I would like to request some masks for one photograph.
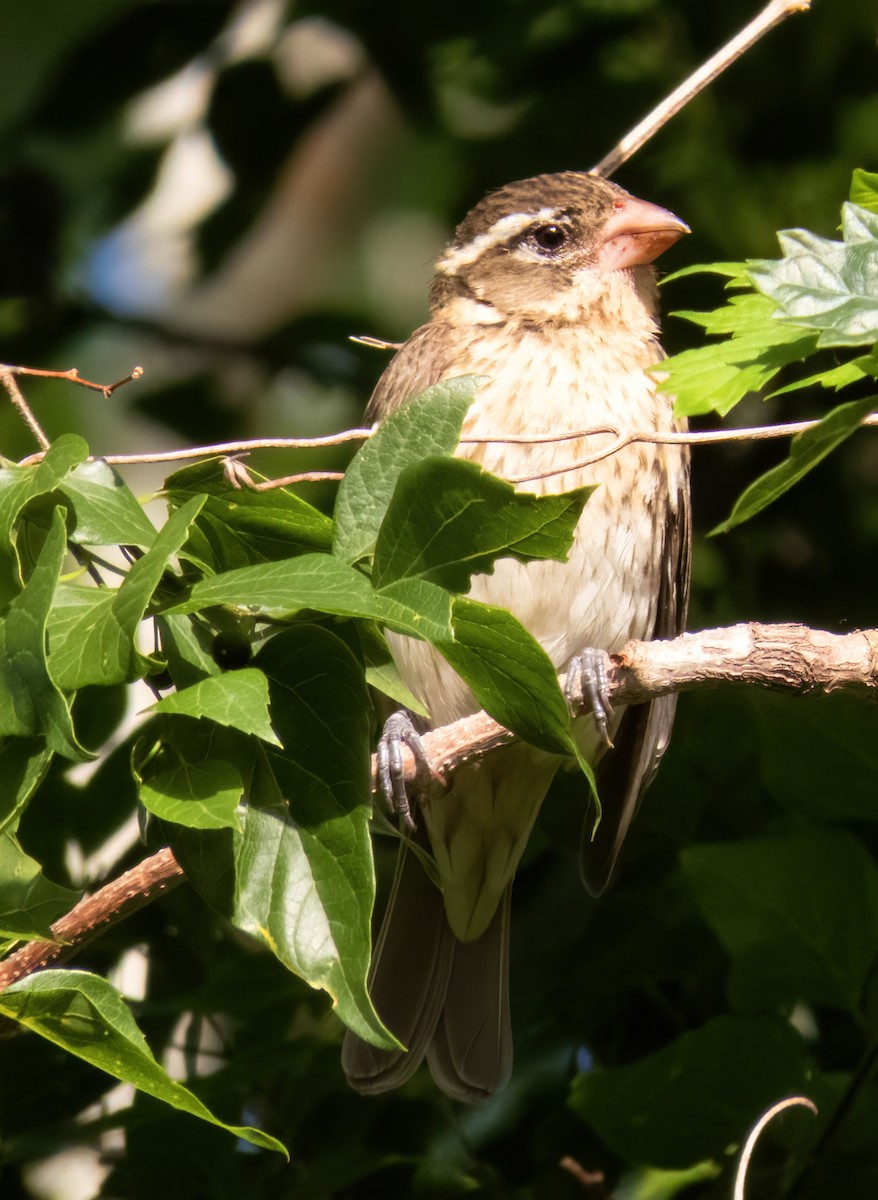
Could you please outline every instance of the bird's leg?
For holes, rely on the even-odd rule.
[[[405,829],[411,832],[416,827],[411,812],[411,805],[406,787],[402,749],[406,746],[413,754],[419,774],[424,772],[437,776],[425,752],[421,737],[408,712],[401,708],[389,717],[385,723],[376,751],[378,781],[388,806],[400,819]]]
[[[568,667],[564,689],[567,701],[574,713],[585,711],[591,711],[602,742],[610,749],[613,745],[608,729],[609,719],[612,715],[612,707],[609,700],[608,655],[604,650],[588,646],[571,659]]]

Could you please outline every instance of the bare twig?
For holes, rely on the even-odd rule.
[[[76,367],[63,371],[8,365],[4,365],[0,367],[0,372],[7,371],[12,374],[61,380],[71,382],[87,389],[101,392],[105,398],[109,398],[115,391],[126,384],[142,377],[144,370],[141,366],[135,366],[129,374],[109,385],[102,384],[87,380],[80,376]]]
[[[25,400],[14,377],[16,371],[20,369],[3,365],[0,368],[0,379],[14,405],[43,451],[49,448],[51,443]]]
[[[766,8],[720,50],[703,64],[636,126],[598,163],[589,172],[595,175],[609,177],[663,127],[692,99],[773,28],[794,13],[806,11],[810,8],[810,0],[771,0]]]
[[[31,942],[0,963],[0,991],[17,980],[36,971],[45,969],[77,953],[96,936],[182,882],[183,872],[170,849],[166,847],[78,903],[73,909],[51,926],[53,940]]]
[[[624,432],[617,426],[607,425],[550,434],[489,435],[478,437],[462,436],[460,444],[517,444],[521,443],[540,444],[561,443],[601,436],[611,437],[612,441],[593,453],[545,474],[564,472],[592,464],[633,443],[646,443],[676,445],[708,445],[793,437],[817,426],[820,422],[814,419],[766,426],[703,431],[674,431],[662,432],[639,430]],[[112,465],[132,465],[179,461],[244,454],[263,449],[305,449],[343,444],[350,441],[366,441],[375,429],[355,428],[335,434],[312,438],[255,439],[206,445],[145,454],[93,456]],[[860,422],[864,426],[878,426],[878,413],[871,413]],[[22,460],[20,465],[32,465],[42,459],[43,453],[39,452]],[[528,476],[510,481],[521,482],[543,476]],[[328,473],[319,472],[317,476],[323,479]],[[294,482],[303,477],[293,475]]]
[[[761,1116],[750,1132],[743,1149],[736,1174],[733,1200],[745,1200],[745,1189],[747,1170],[758,1140],[767,1125],[779,1114],[792,1107],[805,1107],[816,1116],[818,1110],[812,1101],[804,1096],[792,1096],[774,1104]]]

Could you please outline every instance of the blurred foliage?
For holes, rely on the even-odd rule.
[[[134,1009],[156,1057],[226,1119],[268,1130],[290,1149],[290,1164],[139,1094],[132,1104],[106,1102],[107,1076],[33,1035],[0,1041],[0,1194],[47,1195],[41,1174],[57,1154],[100,1150],[108,1173],[93,1192],[111,1197],[368,1196],[595,1197],[561,1161],[606,1174],[606,1196],[729,1196],[731,1153],[768,1098],[801,1087],[819,1104],[819,1119],[794,1111],[771,1127],[754,1163],[747,1197],[872,1196],[875,1183],[875,710],[836,696],[813,701],[723,692],[682,698],[674,742],[635,826],[612,893],[587,901],[575,875],[583,783],[566,777],[545,807],[515,887],[512,980],[517,1063],[511,1088],[478,1110],[454,1111],[420,1075],[402,1093],[366,1101],[345,1090],[338,1062],[340,1027],[326,1000],[182,888],[94,942],[75,964],[128,986],[122,967],[148,949],[148,978]],[[346,340],[351,333],[401,339],[424,318],[430,264],[454,224],[483,192],[517,177],[592,164],[653,104],[753,14],[749,2],[704,5],[694,0],[429,0],[407,7],[384,0],[228,3],[221,0],[10,0],[0,43],[0,331],[5,362],[67,368],[110,382],[142,362],[145,376],[107,399],[66,384],[27,380],[26,392],[51,436],[79,433],[98,454],[242,437],[326,433],[357,424],[385,356]],[[813,12],[784,23],[663,130],[618,176],[620,184],[681,214],[695,231],[675,251],[675,264],[775,257],[777,229],[804,228],[833,239],[853,168],[878,163],[875,11],[869,0],[816,0]],[[40,726],[63,756],[50,763],[32,738],[2,752],[0,817],[46,874],[18,876],[32,933],[92,877],[118,873],[144,854],[130,835],[109,858],[104,843],[130,826],[137,800],[128,762],[144,766],[143,732],[125,721],[122,681],[163,666],[132,633],[169,554],[133,515],[163,477],[151,466],[94,478],[72,466],[80,448],[66,440],[67,461],[21,502],[29,543],[18,547],[34,603],[44,601],[59,500],[108,539],[140,546],[144,563],[116,625],[67,580],[58,641],[72,670],[89,665],[88,630],[113,628],[113,671],[79,692],[71,719],[31,640],[27,679],[43,687]],[[794,620],[840,630],[875,625],[878,451],[870,431],[853,435],[792,491],[738,530],[696,545],[692,628],[745,620]],[[324,517],[304,502],[257,502],[234,538],[221,492],[195,467],[174,497],[208,496],[189,531],[192,560],[216,570],[271,565],[294,523],[298,561],[327,547]],[[785,449],[768,443],[702,449],[694,454],[694,512],[701,533],[726,519],[743,487],[781,462]],[[201,643],[167,615],[165,641],[179,682],[248,671],[252,627],[232,622]],[[731,419],[746,425],[825,414],[824,391],[787,392],[786,366],[770,387],[746,397]],[[666,310],[711,311],[723,298],[717,278],[691,274],[665,286]],[[265,474],[343,467],[348,451],[264,452],[254,461]],[[341,672],[366,651],[333,622],[316,628]],[[9,460],[32,452],[32,440],[10,407],[0,414],[0,445]],[[692,326],[667,320],[667,349],[692,346]],[[304,498],[326,513],[335,499],[330,485],[314,485]],[[3,604],[15,595],[15,562],[0,559]],[[105,748],[96,768],[69,767],[83,746]],[[238,750],[238,730],[225,730],[220,766]],[[392,853],[378,845],[379,891]],[[215,695],[189,697],[216,719]]]

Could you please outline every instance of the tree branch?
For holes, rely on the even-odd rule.
[[[795,624],[766,625],[751,623],[685,634],[669,641],[629,642],[618,653],[607,655],[609,702],[615,707],[644,703],[668,694],[722,686],[756,686],[797,695],[843,691],[867,699],[878,700],[878,630],[862,630],[847,634],[836,634]],[[434,769],[448,776],[465,762],[477,759],[513,740],[513,735],[483,711],[423,735],[424,748]],[[415,760],[408,749],[402,749],[405,778],[413,782],[417,776]]]
[[[607,655],[610,702],[615,706],[644,703],[671,693],[723,686],[759,686],[798,695],[844,691],[868,700],[878,700],[878,629],[836,634],[795,624],[764,625],[752,623],[685,634],[670,641],[630,642],[617,653]],[[54,940],[29,943],[0,963],[0,990],[21,978],[73,956],[100,933],[182,882],[184,873],[170,849],[165,848],[83,900],[51,926]],[[465,763],[482,757],[514,739],[514,735],[482,711],[423,735],[424,748],[435,770],[447,776]],[[417,776],[414,758],[410,751],[403,748],[403,767],[406,779],[414,782]],[[372,756],[373,791],[377,790]]]
[[[171,850],[164,848],[83,900],[51,926],[53,941],[32,941],[0,963],[0,991],[17,980],[37,971],[53,966],[77,953],[97,935],[183,882],[184,875]]]

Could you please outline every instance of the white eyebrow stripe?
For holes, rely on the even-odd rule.
[[[558,221],[558,210],[550,208],[543,208],[535,212],[510,214],[499,219],[485,232],[463,246],[448,253],[437,264],[437,271],[446,275],[454,275],[463,267],[471,264],[486,250],[503,243],[536,221]]]

